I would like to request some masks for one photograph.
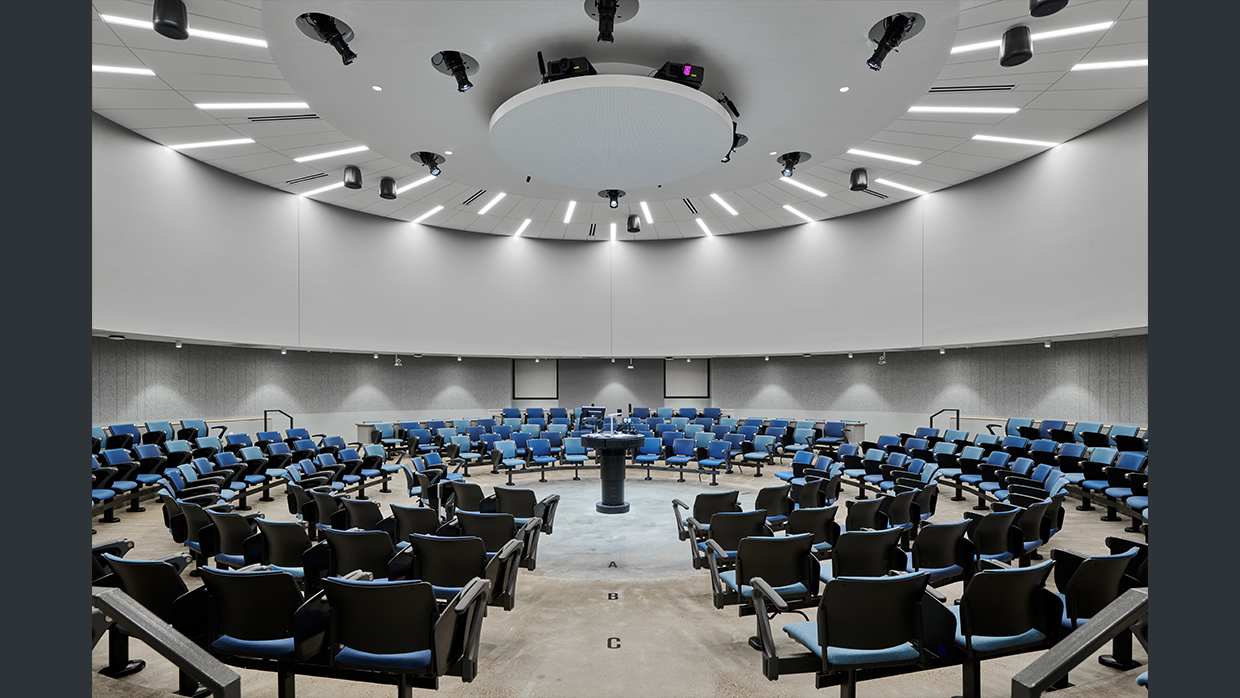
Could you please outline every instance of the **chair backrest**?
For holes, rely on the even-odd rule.
[[[656,416],[661,419],[670,419],[674,416],[674,412],[673,408],[667,407],[659,407],[656,411]]]
[[[719,424],[723,426],[727,426],[730,431],[735,431],[739,424],[739,420],[736,418],[725,418],[721,417],[719,420]]]
[[[1134,471],[1140,471],[1146,462],[1147,454],[1143,452],[1129,451],[1119,453],[1117,458],[1114,463],[1115,467],[1121,468]]]
[[[906,451],[911,452],[915,450],[926,450],[928,447],[928,441],[924,438],[916,437],[906,440],[905,445]]]
[[[736,579],[740,584],[749,585],[752,577],[760,577],[773,587],[782,587],[800,583],[806,586],[807,592],[816,587],[818,566],[814,563],[811,552],[815,537],[810,532],[780,537],[760,536],[742,538],[737,545]]]
[[[341,497],[340,502],[347,513],[349,527],[367,530],[378,530],[378,525],[384,518],[378,503],[372,500],[358,500]]]
[[[683,432],[669,430],[663,432],[662,437],[663,444],[665,451],[669,454],[673,452],[675,439],[676,440],[684,437]]]
[[[501,439],[505,440],[510,439],[513,432],[512,425],[502,424],[494,427],[493,433],[499,435]]]
[[[690,419],[695,419],[697,416],[697,409],[692,407],[681,407],[678,412],[679,417]]]
[[[950,442],[961,441],[967,441],[968,435],[968,431],[947,429],[944,434],[944,441]]]
[[[809,439],[813,438],[814,432],[814,427],[799,427],[794,430],[792,439],[795,444],[805,445]]]
[[[1000,448],[1007,449],[1013,448],[1020,449],[1026,448],[1028,444],[1028,439],[1018,435],[1014,436],[1010,435],[1005,437]]]
[[[776,437],[769,435],[756,435],[753,439],[754,452],[766,453],[775,445]]]
[[[462,588],[474,577],[486,578],[487,552],[483,539],[473,536],[446,537],[426,534],[414,534],[409,538],[413,550],[418,578],[440,588]]]
[[[750,417],[743,419],[742,426],[750,426],[759,428],[765,425],[766,419],[763,417]]]
[[[704,431],[705,427],[703,425],[691,423],[686,425],[684,431],[686,438],[695,438],[698,433],[709,433]]]
[[[107,465],[119,465],[131,462],[129,452],[123,449],[106,449],[101,452],[105,459]]]
[[[208,435],[209,431],[204,419],[184,419],[180,421],[182,429],[188,429],[192,428],[197,430],[196,435],[199,437]]]
[[[921,529],[911,547],[912,563],[915,569],[941,569],[953,566],[962,561],[972,562],[972,545],[965,537],[969,523],[968,519],[959,522],[943,524],[928,524]],[[962,554],[962,546],[967,547],[966,554]]]
[[[337,644],[360,653],[375,655],[407,655],[418,652],[435,650],[435,628],[439,615],[432,585],[423,581],[366,581],[329,578],[323,581],[323,588],[331,608],[332,639]]]
[[[386,578],[388,574],[388,563],[396,554],[395,546],[387,533],[380,531],[344,531],[331,528],[320,523],[319,530],[326,538],[330,552],[330,561],[329,568],[332,575],[342,575],[357,570],[369,571],[377,578]],[[320,509],[320,522],[324,518]]]
[[[725,440],[714,439],[707,442],[707,457],[711,459],[727,459],[730,446],[729,442]]]
[[[514,430],[519,430],[524,422],[519,418],[505,417],[503,421],[504,425],[509,427]]]
[[[450,437],[449,442],[459,447],[459,453],[463,453],[470,452],[471,445],[469,436],[463,435],[457,435]]]
[[[537,496],[533,490],[495,486],[494,490],[497,504],[496,508],[498,512],[510,514],[517,518],[530,518],[534,516],[534,509],[537,503]]]
[[[197,448],[213,448],[217,450],[222,449],[222,445],[218,438],[214,436],[204,436],[196,439],[195,444]]]
[[[932,437],[939,437],[939,429],[930,427],[918,427],[915,432],[914,436],[923,439],[928,439]]]
[[[702,410],[703,417],[710,419],[717,422],[721,417],[721,408],[713,407],[707,407]]]
[[[739,492],[735,490],[720,492],[706,492],[697,494],[692,507],[692,517],[700,523],[708,525],[715,514],[723,512],[740,512],[738,501]]]
[[[426,428],[432,431],[448,426],[445,420],[428,420]]]
[[[496,425],[496,420],[492,418],[482,418],[477,420],[476,420],[478,426],[482,427],[489,432],[493,430]]]
[[[1020,435],[1019,428],[1032,426],[1033,420],[1032,418],[1008,418],[1005,429],[1005,434],[1018,436]]]
[[[769,427],[773,427],[779,430],[786,430],[791,422],[791,419],[781,418],[774,418],[769,421]]]
[[[1100,447],[1094,449],[1089,458],[1089,462],[1094,463],[1098,463],[1108,465],[1112,464],[1115,460],[1118,452],[1117,449],[1109,447]]]
[[[504,513],[482,513],[457,510],[457,518],[462,535],[469,536],[475,536],[482,539],[488,552],[498,552],[503,545],[512,540],[516,532],[515,518],[510,514]]]
[[[394,504],[390,506],[395,521],[396,541],[409,542],[411,534],[433,534],[440,525],[438,510],[424,506],[404,506]]]
[[[224,635],[244,641],[286,640],[294,637],[294,616],[303,601],[297,582],[291,573],[275,571],[239,572],[203,567],[200,574],[210,596],[210,617],[213,621],[212,635]]]
[[[144,424],[148,434],[158,431],[165,433],[165,440],[173,440],[175,437],[175,433],[169,421],[149,421]]]
[[[709,448],[710,443],[715,440],[715,433],[704,431],[698,431],[693,437],[695,448]]]
[[[1074,434],[1078,443],[1084,443],[1084,439],[1082,435],[1085,433],[1101,433],[1102,424],[1098,422],[1085,422],[1079,421],[1075,423]]]
[[[258,517],[256,523],[265,540],[265,563],[282,567],[302,567],[302,554],[311,546],[308,536],[301,523],[288,521],[271,521]]]
[[[880,529],[885,528],[885,518],[881,511],[883,503],[883,498],[861,500],[851,500],[846,503],[847,509],[845,525],[847,531],[858,531],[864,528],[873,529]]]
[[[459,433],[465,433],[470,426],[470,419],[454,419],[452,422],[453,426],[457,431]]]
[[[173,619],[172,612],[173,601],[186,592],[187,588],[176,567],[167,562],[159,560],[136,560],[120,558],[108,553],[103,553],[118,581],[121,590],[147,609],[166,622],[171,623]]]
[[[805,533],[813,534],[813,544],[817,545],[826,542],[831,542],[838,527],[833,524],[839,507],[834,505],[825,507],[804,507],[796,509],[790,512],[786,531],[788,536]],[[816,479],[811,484],[820,484],[824,481]]]
[[[673,440],[672,449],[673,455],[684,456],[693,456],[695,453],[695,440],[686,438],[677,438]]]
[[[1073,458],[1078,459],[1084,456],[1086,448],[1082,443],[1064,443],[1061,447],[1058,455],[1065,458]]]
[[[586,450],[581,441],[581,437],[567,437],[563,439],[563,451],[564,455],[586,455]],[[656,448],[659,441],[656,439],[646,439],[646,443],[643,447],[643,452],[652,440],[656,442]]]
[[[1065,420],[1049,420],[1045,419],[1040,422],[1039,429],[1040,437],[1043,439],[1052,439],[1051,430],[1062,430],[1066,425]]]
[[[646,437],[642,446],[639,451],[640,454],[645,455],[655,455],[661,453],[662,443],[662,439],[658,438]]]
[[[893,435],[880,435],[876,444],[877,449],[885,449],[889,446],[900,446],[900,437]]]
[[[844,438],[844,431],[845,423],[837,421],[827,421],[824,425],[823,437]]]
[[[975,546],[977,556],[996,556],[1009,552],[1009,531],[1020,510],[1016,509],[1008,512],[992,512],[970,524],[968,536]]]
[[[837,454],[841,459],[846,456],[854,456],[859,454],[860,450],[860,446],[856,444],[843,444],[838,447]]]
[[[1019,635],[1031,630],[1038,624],[1039,592],[1044,586],[1054,561],[1048,560],[1032,567],[997,570],[984,570],[975,574],[965,587],[960,606],[960,632],[968,638],[979,636],[1008,637]]]
[[[980,446],[994,444],[998,444],[1000,440],[1000,436],[984,432],[980,432],[975,435],[973,445]]]
[[[1138,548],[1134,546],[1123,553],[1091,557],[1080,562],[1067,579],[1067,569],[1056,569],[1056,587],[1067,599],[1066,616],[1076,624],[1094,616],[1118,597],[1121,590],[1121,582],[1130,562],[1138,554]]]
[[[674,425],[677,431],[683,431],[688,424],[690,419],[683,417],[674,417],[670,419],[670,423]]]
[[[551,446],[550,441],[546,439],[535,438],[528,441],[528,445],[532,456],[551,456]]]
[[[761,488],[756,496],[754,508],[767,511],[767,518],[778,516],[786,516],[790,508],[789,499],[791,488],[791,484]]]
[[[449,480],[449,484],[453,491],[455,498],[455,506],[458,511],[462,510],[472,512],[479,511],[484,495],[482,488],[477,483],[465,482],[458,480]]]
[[[516,458],[516,452],[517,446],[515,441],[506,439],[497,441],[492,444],[491,448],[500,452],[502,459],[509,459]]]
[[[502,408],[502,418],[507,419],[513,418],[517,419],[521,419],[521,413],[519,408]]]
[[[856,650],[878,650],[920,641],[921,623],[921,605],[929,579],[928,572],[888,577],[831,579],[824,587],[817,615],[818,641],[823,650],[824,665],[830,665],[826,647]]]
[[[1001,466],[1005,466],[1012,456],[1009,453],[1001,451],[992,451],[985,461],[988,465]]]
[[[832,572],[834,577],[878,577],[886,575],[893,567],[895,559],[904,554],[897,548],[903,531],[897,528],[868,531],[848,531],[841,534],[833,547],[832,560]]]
[[[766,510],[759,509],[754,511],[738,512],[722,512],[714,514],[709,521],[708,537],[716,542],[726,551],[735,551],[740,541],[744,538],[749,537],[768,536],[772,535],[771,531],[767,526],[766,518],[767,514]]]
[[[634,407],[632,413],[632,417],[644,420],[650,418],[650,409],[647,407]]]
[[[1112,445],[1114,445],[1116,436],[1136,437],[1139,431],[1139,427],[1126,425],[1112,425],[1108,433]]]
[[[936,443],[932,452],[934,454],[941,454],[954,455],[958,445],[949,441],[941,441]]]
[[[435,435],[441,438],[445,442],[450,442],[451,438],[458,435],[457,430],[453,427],[447,427],[446,426],[435,430]]]
[[[752,441],[755,436],[757,435],[759,428],[758,426],[748,425],[737,426],[736,433],[743,435],[745,441]]]

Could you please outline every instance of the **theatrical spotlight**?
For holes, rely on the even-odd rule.
[[[731,149],[729,151],[721,160],[722,163],[726,163],[730,161],[730,158],[737,148],[744,146],[748,141],[748,137],[737,132],[737,125],[734,121],[733,126],[733,136]]]
[[[179,40],[185,40],[189,37],[188,28],[187,10],[182,0],[155,0],[153,7],[153,27],[156,32],[168,38]]]
[[[314,40],[330,44],[341,56],[343,64],[347,66],[353,63],[357,56],[346,43],[354,38],[354,32],[346,23],[326,14],[312,12],[300,15],[296,21],[297,27],[308,37]]]
[[[411,153],[410,157],[428,168],[429,172],[432,176],[439,176],[441,172],[439,165],[445,162],[445,158],[441,155],[432,152],[424,151],[420,151]]]
[[[463,56],[459,51],[443,51],[432,58],[432,63],[443,72],[450,74],[456,79],[459,92],[465,92],[473,86],[467,77],[467,73],[476,71],[477,63],[467,56]]]
[[[610,208],[617,208],[619,203],[619,198],[625,196],[626,192],[625,191],[613,189],[599,191],[598,194],[600,197],[607,198],[609,203]]]
[[[736,118],[740,118],[740,114],[735,105],[727,96],[724,92],[719,92],[716,99],[719,103],[727,108]]]
[[[636,214],[630,214],[627,219],[627,231],[630,233],[640,233],[640,217]]]
[[[868,174],[866,169],[862,168],[855,168],[850,175],[850,191],[865,191],[868,187]]]
[[[781,166],[781,175],[784,177],[792,177],[796,166],[810,160],[810,154],[803,152],[794,151],[780,155],[777,159]]]
[[[897,49],[904,40],[916,34],[925,20],[914,13],[900,13],[886,18],[872,28],[870,34],[871,40],[875,41],[877,46],[873,54],[867,62],[867,66],[874,71],[879,71],[885,59],[890,52]],[[876,29],[882,28],[881,38],[875,38]]]
[[[617,0],[596,0],[595,4],[598,11],[599,19],[598,18],[599,29],[598,42],[606,42],[610,43],[614,41],[613,31],[617,6]]]

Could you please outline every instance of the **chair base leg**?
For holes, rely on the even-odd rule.
[[[685,480],[683,476],[684,472],[683,464],[680,469],[679,479],[676,481],[681,483],[685,482]]]
[[[1100,664],[1117,670],[1124,671],[1140,666],[1142,663],[1132,660],[1132,641],[1133,637],[1131,631],[1123,631],[1112,640],[1112,654],[1103,655],[1098,658]]]
[[[122,520],[115,516],[112,509],[108,509],[104,511],[104,516],[97,521],[100,523],[115,523]]]
[[[1115,522],[1121,521],[1121,518],[1117,514],[1116,510],[1112,507],[1107,507],[1107,515],[1100,517],[1100,521]]]
[[[1083,498],[1083,503],[1075,508],[1079,511],[1094,511],[1095,507],[1092,506],[1089,498]]]
[[[139,497],[135,496],[134,498],[130,500],[130,504],[125,511],[137,513],[143,512],[146,510],[144,507],[138,506],[139,502]]]
[[[957,482],[955,485],[955,493],[951,500],[952,501],[965,501],[960,483]]]
[[[109,665],[99,670],[99,674],[113,678],[118,678],[133,674],[143,670],[147,663],[142,660],[129,660],[128,645],[128,636],[114,627],[108,631],[109,639]]]
[[[200,685],[197,681],[183,671],[179,671],[179,688],[174,694],[191,698],[204,698],[210,694],[210,690],[205,686]]]

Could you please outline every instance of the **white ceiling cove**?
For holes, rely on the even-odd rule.
[[[587,240],[590,224],[620,223],[646,201],[651,220],[633,240],[699,237],[698,217],[716,234],[740,233],[802,223],[786,204],[816,221],[877,207],[918,195],[877,179],[932,193],[1042,152],[1048,146],[974,140],[979,135],[1058,143],[1075,137],[1148,100],[1147,69],[1072,71],[1074,64],[1149,58],[1146,0],[1075,0],[1050,18],[1029,18],[1027,0],[803,1],[768,0],[644,2],[634,18],[616,26],[614,44],[596,43],[597,27],[578,2],[493,0],[479,2],[230,0],[186,1],[191,28],[267,41],[267,48],[195,37],[177,42],[144,28],[105,22],[100,15],[150,21],[151,0],[94,0],[92,16],[93,64],[152,70],[155,76],[94,72],[92,108],[103,116],[165,146],[252,138],[254,143],[186,149],[184,155],[290,193],[304,194],[341,181],[345,165],[359,165],[365,176],[360,191],[339,187],[311,195],[315,200],[400,220],[414,220],[442,205],[423,224],[508,236],[530,219],[523,236]],[[559,128],[527,128],[511,150],[491,126],[505,123],[500,106],[537,103],[526,90],[558,93],[578,78],[539,87],[537,50],[548,60],[585,55],[604,74],[665,88],[688,89],[637,76],[668,61],[702,66],[704,81],[694,104],[713,111],[718,93],[726,93],[740,111],[736,129],[750,140],[723,164],[731,130],[720,107],[703,131],[681,122],[653,131],[676,110],[631,103],[640,120],[605,104],[574,114]],[[925,29],[889,56],[878,73],[864,66],[873,48],[866,32],[884,16],[912,9],[927,19]],[[333,49],[303,36],[293,21],[307,10],[335,15],[353,27],[356,62],[345,67]],[[997,40],[1008,27],[1027,24],[1035,35],[1034,59],[1011,69],[998,66],[998,48],[952,54],[952,47]],[[432,67],[430,57],[441,50],[459,50],[480,62],[470,91],[458,94],[455,81]],[[426,170],[408,156],[422,149],[445,154],[442,174],[385,201],[377,196],[380,177],[395,177],[398,189],[426,178]],[[633,185],[598,183],[615,153],[646,154],[649,177],[627,169]],[[782,182],[774,154],[802,150],[814,156],[792,178],[825,196]],[[306,108],[199,109],[195,103],[307,103]],[[871,187],[889,199],[847,189],[850,170],[866,167]],[[1016,112],[978,114],[908,111],[920,107],[988,107]],[[1110,22],[1106,30],[1040,39],[1037,34]],[[627,187],[627,194],[614,211],[596,190]],[[313,113],[318,119],[252,122],[250,117]],[[363,146],[364,151],[301,163],[296,158]],[[918,165],[854,154],[850,150],[894,156]],[[1011,86],[989,91],[941,91],[976,86]],[[479,215],[499,192],[506,196]],[[554,168],[567,159],[578,167]]]

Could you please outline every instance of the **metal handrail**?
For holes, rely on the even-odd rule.
[[[265,409],[263,412],[263,430],[268,432],[268,413],[277,412],[283,415],[289,419],[289,429],[294,428],[294,420],[292,416],[280,409]]]
[[[217,698],[241,698],[241,679],[239,675],[118,588],[102,587],[92,587],[92,604],[106,616],[107,620],[121,623],[128,634],[144,642],[188,675],[202,684]]]
[[[1112,639],[1144,619],[1148,612],[1148,588],[1136,588],[1126,592],[1018,673],[1012,679],[1011,698],[1037,698],[1079,664]]]
[[[959,430],[960,426],[960,410],[956,408],[944,408],[929,416],[929,427],[933,428],[934,424],[933,421],[935,417],[946,412],[955,412],[956,429]]]

